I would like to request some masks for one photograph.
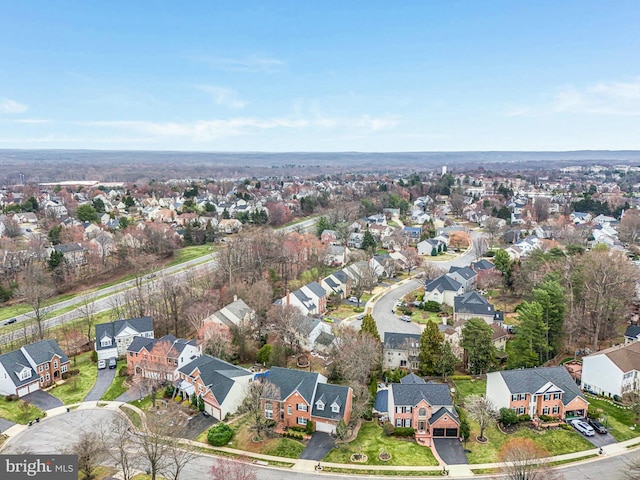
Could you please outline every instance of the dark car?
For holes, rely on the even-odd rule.
[[[17,319],[16,318],[12,318],[4,322],[4,325],[9,325],[15,323],[16,323]]]
[[[111,357],[108,361],[108,367],[111,369],[115,369],[117,365],[117,360],[115,357]]]
[[[588,421],[589,425],[591,425],[596,432],[601,434],[605,434],[607,433],[607,429],[605,427],[602,423],[598,421],[593,419],[589,419]]]

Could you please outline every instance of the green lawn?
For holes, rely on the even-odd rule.
[[[594,398],[588,395],[587,399],[589,402],[589,410],[599,413],[602,418],[603,422],[613,437],[618,441],[623,441],[640,436],[640,426],[636,426],[633,431],[629,428],[634,426],[634,414],[632,410],[620,408],[613,405],[604,400]]]
[[[10,402],[6,401],[5,396],[0,396],[0,417],[16,423],[25,424],[37,417],[43,418],[45,414],[42,410],[21,400],[14,401]]]
[[[416,322],[421,324],[425,324],[429,322],[434,322],[439,324],[442,322],[441,318],[442,314],[438,313],[421,310],[416,310],[412,315],[412,320]]]
[[[64,384],[56,386],[48,392],[60,399],[66,405],[81,402],[95,384],[97,377],[97,365],[91,361],[91,351],[77,356],[77,364],[71,361],[70,369],[79,369],[80,373],[67,379]]]
[[[362,453],[368,456],[367,465],[421,465],[425,466],[438,465],[430,449],[419,445],[412,441],[402,440],[392,436],[384,436],[381,426],[374,422],[363,424],[356,439],[348,444],[341,444],[330,452],[323,460],[324,462],[350,463],[351,454]],[[384,462],[377,458],[382,448],[391,454],[391,460]]]
[[[470,419],[472,433],[466,448],[472,452],[467,454],[469,463],[474,464],[498,462],[498,453],[505,442],[511,438],[530,438],[547,451],[550,456],[559,455],[591,449],[595,447],[580,434],[574,431],[569,431],[561,429],[545,430],[538,431],[522,426],[515,433],[507,435],[501,432],[494,426],[485,430],[485,435],[488,439],[487,444],[480,444],[474,440],[479,434],[479,428],[476,422]]]
[[[175,251],[173,257],[166,265],[166,267],[170,267],[201,257],[211,254],[215,252],[215,247],[210,244],[203,245],[199,245],[186,247]]]
[[[470,395],[486,395],[486,380],[457,380],[455,381],[457,392],[462,400]]]
[[[272,446],[265,452],[267,455],[271,455],[276,456],[296,459],[300,457],[305,447],[301,442],[291,439],[281,438]]]
[[[126,361],[120,359],[117,364],[116,375],[113,381],[101,399],[107,401],[112,401],[125,392],[127,389],[124,385],[125,380],[129,377],[124,376],[120,376],[118,373],[121,367],[126,365]]]
[[[120,410],[126,415],[133,424],[135,427],[140,428],[142,427],[142,420],[139,414],[131,408],[130,408],[123,405],[121,407],[120,405]]]

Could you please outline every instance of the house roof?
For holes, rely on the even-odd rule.
[[[472,269],[472,268],[468,266],[462,267],[451,266],[448,275],[450,276],[454,275],[458,275],[465,280],[469,280],[477,276],[477,272]]]
[[[388,413],[388,406],[389,390],[385,389],[377,391],[375,400],[374,409],[375,410],[382,413]]]
[[[487,299],[476,291],[466,292],[465,294],[454,298],[454,313],[465,313],[477,315],[494,315],[494,306],[489,303]]]
[[[228,363],[218,358],[206,355],[197,358],[178,370],[185,375],[191,375],[197,368],[200,373],[200,377],[202,381],[212,392],[219,404],[223,403],[226,397],[233,386],[236,378],[254,375],[246,369]]]
[[[191,340],[179,339],[172,335],[168,334],[158,339],[154,339],[145,337],[135,336],[132,342],[127,349],[127,352],[139,352],[144,348],[148,351],[150,351],[158,344],[167,342],[170,346],[166,351],[167,357],[178,357],[187,345],[196,346],[196,340]]]
[[[68,357],[61,349],[55,340],[43,340],[38,342],[24,346],[23,348],[36,365],[51,361],[55,355],[60,356],[60,363],[70,362]]]
[[[640,326],[638,325],[631,325],[627,327],[627,328],[624,335],[625,337],[637,339],[640,334]]]
[[[400,383],[405,385],[414,384],[426,384],[425,380],[412,372],[400,379]]]
[[[17,350],[0,355],[0,362],[6,371],[12,382],[17,387],[31,383],[38,380],[38,377],[21,350]],[[26,366],[31,372],[31,376],[22,381],[18,375]]]
[[[462,286],[459,282],[449,277],[445,274],[431,281],[425,285],[425,291],[429,292],[438,290],[437,291],[441,292],[446,291],[458,291]]]
[[[404,348],[405,342],[413,342],[419,344],[421,335],[419,334],[398,333],[392,332],[384,332],[384,349],[397,349]]]
[[[324,331],[322,331],[318,336],[316,339],[315,343],[318,344],[323,345],[327,347],[329,346],[335,341],[336,337],[333,335]]]
[[[253,310],[241,299],[237,299],[216,312],[212,315],[222,323],[230,327],[237,325],[239,319],[243,319],[246,315],[250,315]]]
[[[583,395],[574,381],[564,366],[558,366],[556,367],[543,367],[502,371],[497,373],[501,375],[511,394],[522,393],[528,393],[532,394],[538,391],[550,383],[564,391],[562,398],[563,404],[567,404],[578,396],[584,399]]]
[[[320,322],[320,320],[311,318],[304,315],[296,315],[294,320],[297,324],[297,329],[301,334],[305,335],[309,335],[317,326]]]
[[[316,386],[318,382],[319,375],[316,373],[277,367],[272,367],[267,380],[278,387],[280,392],[280,398],[270,400],[276,400],[283,401],[296,391],[310,404],[312,403]]]
[[[316,392],[312,408],[312,416],[338,421],[344,417],[345,409],[349,391],[349,387],[337,385],[320,383],[317,386]],[[317,404],[320,399],[325,404],[323,410],[317,409]],[[339,412],[333,412],[332,407],[335,403],[339,408]]]
[[[139,318],[135,318],[123,320],[117,320],[112,322],[95,325],[96,339],[96,350],[101,350],[114,348],[114,344],[104,347],[101,346],[100,339],[107,337],[113,339],[119,335],[124,330],[128,327],[139,333],[153,331],[153,322],[151,317],[141,317]]]
[[[433,413],[433,414],[429,420],[430,425],[432,425],[439,419],[445,415],[449,415],[456,423],[460,424],[457,414],[454,408],[449,409],[443,406]]]
[[[587,357],[586,358],[598,355],[605,355],[623,372],[628,372],[634,370],[640,370],[640,342],[634,342],[627,345],[620,345],[611,347],[592,354]]]
[[[56,252],[64,254],[67,254],[75,252],[83,251],[85,249],[78,243],[66,243],[68,244],[55,245],[53,248]]]
[[[425,383],[427,384],[392,384],[391,389],[395,405],[408,405],[413,406],[417,405],[420,401],[424,400],[432,406],[444,406],[453,404],[448,384]]]
[[[318,282],[314,281],[304,286],[306,286],[306,287],[315,295],[319,298],[326,296],[326,291]]]

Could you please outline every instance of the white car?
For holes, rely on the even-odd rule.
[[[581,433],[586,436],[594,436],[595,434],[595,430],[587,423],[583,421],[579,420],[574,420],[570,421],[570,423],[573,427]]]
[[[352,296],[348,298],[348,302],[353,303],[358,303],[358,298],[354,296]]]
[[[103,360],[98,360],[98,361],[97,365],[98,369],[105,369],[107,365],[106,364],[106,360],[102,359]]]

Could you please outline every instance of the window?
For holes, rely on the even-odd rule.
[[[544,397],[544,401],[546,401],[550,400],[551,396],[550,394],[545,394]]]
[[[201,395],[203,393],[203,389],[204,390],[202,385],[198,385],[198,391]]]
[[[19,375],[21,380],[25,380],[26,379],[31,378],[32,374],[30,369],[26,369],[26,368],[21,371],[20,375]]]
[[[521,415],[523,415],[525,413],[525,409],[524,407],[520,407],[519,410],[518,414],[519,413]]]
[[[517,401],[518,400],[518,396],[517,394],[513,394],[511,397],[512,402],[513,401]]]
[[[419,411],[419,416],[426,416],[426,408],[420,408]]]
[[[340,409],[340,406],[338,404],[334,403],[331,405],[331,409],[333,413],[339,413]]]
[[[523,393],[521,394],[519,394],[519,400],[526,400],[527,395]]]
[[[396,419],[396,427],[402,427],[402,419]]]
[[[297,404],[297,410],[300,411],[308,411],[308,406],[305,404]]]
[[[273,411],[272,404],[270,403],[266,403],[265,406],[265,417],[268,419],[272,419],[273,417]]]
[[[41,372],[43,371],[43,366],[41,365],[38,366],[38,371]]]
[[[297,417],[297,424],[300,425],[306,425],[307,423],[307,418],[303,417]]]
[[[560,393],[554,393],[553,395],[553,399],[556,400],[560,399]]]
[[[45,365],[45,370],[49,370],[49,365],[47,362]]]
[[[546,405],[543,409],[543,415],[548,415],[549,413],[549,407],[547,406]]]
[[[54,361],[53,367],[56,368],[58,368],[58,362],[56,361]]]
[[[101,346],[103,347],[110,346],[112,345],[112,341],[111,338],[107,337],[103,337],[101,340]]]
[[[324,409],[324,403],[322,401],[318,401],[317,403],[316,401],[316,408],[319,410],[323,411]]]
[[[44,377],[42,376],[40,376],[40,382],[41,384],[44,383]]]
[[[402,367],[406,367],[407,363],[407,361],[405,360],[401,360],[400,362],[400,366]]]
[[[292,407],[293,406],[289,405],[287,407],[287,413],[288,415],[292,415]]]
[[[559,412],[559,408],[556,404],[556,406],[553,406],[552,412],[554,413],[552,414],[558,414]]]
[[[133,352],[129,352],[129,356],[132,357],[133,357]]]
[[[67,371],[68,367],[65,363],[63,366],[62,364],[61,370],[63,373]]]
[[[411,426],[411,418],[406,418],[404,421],[404,427],[406,427],[410,428]]]
[[[50,381],[50,374],[47,373],[46,376],[46,381]]]

